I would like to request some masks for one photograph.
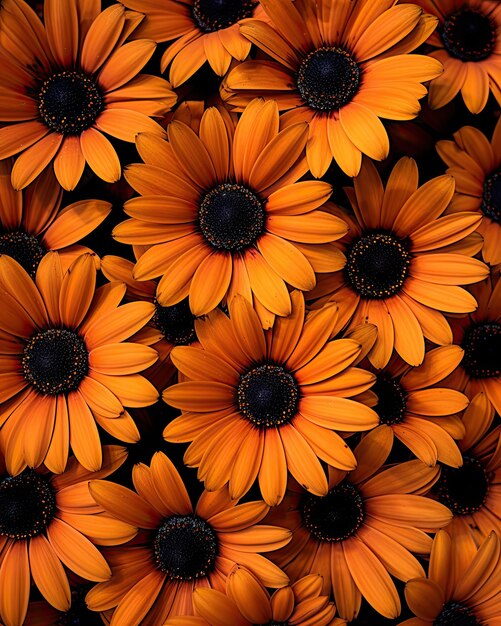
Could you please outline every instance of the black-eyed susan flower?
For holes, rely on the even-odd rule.
[[[463,391],[471,398],[479,392],[483,392],[496,411],[501,414],[501,280],[498,272],[494,272],[486,280],[470,287],[479,304],[478,309],[467,316],[450,319],[454,337],[454,342],[462,347],[464,351],[463,359],[457,368],[447,379],[447,384],[456,389]]]
[[[68,462],[66,471],[59,475],[52,475],[45,470],[37,471],[26,469],[15,477],[7,475],[2,457],[0,466],[0,617],[4,626],[23,626],[27,610],[32,580],[49,605],[62,612],[67,612],[71,605],[71,593],[67,573],[63,566],[87,581],[104,581],[110,578],[111,572],[105,559],[95,545],[118,545],[131,539],[138,532],[135,528],[110,516],[93,500],[88,491],[88,479],[108,476],[122,464],[126,457],[126,449],[116,446],[104,446],[103,451],[103,465],[98,473],[89,472],[72,457]]]
[[[464,425],[458,414],[468,406],[468,399],[462,392],[439,385],[458,365],[463,357],[463,351],[459,346],[449,345],[439,347],[428,351],[421,366],[417,367],[410,367],[398,358],[392,359],[386,367],[376,372],[376,381],[371,390],[377,397],[377,402],[373,407],[380,419],[378,430],[387,430],[386,437],[395,437],[411,450],[416,457],[428,465],[434,465],[437,461],[453,467],[459,467],[463,461],[460,451],[454,439],[461,439],[465,433]]]
[[[196,616],[192,617],[168,620],[165,626],[198,626],[201,617],[203,626],[252,626],[256,624],[302,626],[337,626],[334,618],[336,610],[328,595],[322,594],[322,581],[320,576],[314,574],[303,578],[291,585],[276,590],[271,596],[264,586],[247,569],[237,566],[229,573],[225,594],[213,589],[199,588],[194,591],[193,602]]]
[[[450,534],[459,537],[471,533],[478,544],[488,535],[491,530],[501,533],[501,495],[499,491],[499,483],[501,479],[501,427],[498,426],[489,432],[494,416],[494,411],[484,393],[479,393],[472,400],[463,417],[465,435],[459,443],[462,457],[462,464],[460,468],[442,467],[439,478],[431,494],[451,509],[454,517],[446,529]]]
[[[335,605],[341,618],[351,620],[357,615],[362,597],[384,617],[394,619],[400,614],[401,606],[398,593],[391,576],[404,581],[425,575],[422,566],[412,553],[429,554],[432,540],[426,531],[433,532],[450,522],[452,514],[445,506],[419,494],[428,489],[438,477],[439,467],[428,467],[418,460],[382,467],[391,449],[391,444],[381,431],[376,430],[366,435],[354,451],[358,461],[357,469],[348,474],[330,469],[328,493],[322,498],[307,492],[294,481],[290,481],[288,493],[279,507],[270,511],[267,521],[285,526],[293,532],[291,543],[272,555],[272,559],[281,566],[293,581],[314,572],[323,576],[323,593],[333,592]]]
[[[431,82],[429,92],[429,102],[431,107],[437,109],[451,101],[459,91],[468,109],[473,113],[480,113],[486,106],[490,91],[501,105],[501,5],[495,0],[416,0],[425,10],[438,18],[439,24],[435,32],[431,35],[429,42],[435,49],[429,54],[441,62],[445,68],[443,74]]]
[[[374,381],[374,374],[353,366],[363,347],[354,339],[328,340],[337,318],[336,307],[331,304],[305,317],[303,296],[300,292],[292,292],[292,314],[286,318],[277,318],[273,329],[264,333],[254,310],[244,297],[238,296],[229,303],[230,319],[220,310],[195,323],[201,347],[175,347],[171,354],[172,360],[186,381],[165,389],[162,397],[170,405],[182,409],[183,413],[166,427],[164,435],[169,442],[192,442],[184,457],[186,465],[199,467],[198,476],[211,491],[228,483],[231,497],[241,497],[249,490],[257,477],[264,500],[271,506],[278,504],[284,496],[288,471],[307,489],[317,495],[325,495],[329,489],[321,460],[343,470],[352,470],[356,464],[352,451],[336,431],[365,431],[377,425],[380,419],[372,409],[350,398],[370,388]]]
[[[407,604],[416,617],[401,622],[399,626],[498,626],[501,622],[501,596],[499,592],[499,582],[501,574],[500,542],[498,534],[492,532],[479,546],[469,537],[456,540],[452,539],[444,529],[436,533],[433,543],[427,577],[413,579],[406,584],[405,593]]]
[[[374,367],[381,368],[387,364],[394,349],[409,365],[418,366],[423,362],[425,351],[424,337],[439,345],[452,343],[452,333],[443,313],[463,313],[474,311],[477,306],[475,298],[461,286],[480,281],[489,274],[488,266],[470,256],[476,252],[467,236],[478,227],[482,216],[469,212],[443,215],[454,193],[454,179],[447,175],[435,178],[418,187],[418,170],[414,160],[404,156],[393,168],[385,188],[372,162],[364,158],[360,175],[354,179],[354,189],[346,190],[355,215],[351,216],[341,209],[335,212],[349,223],[349,232],[341,241],[333,243],[343,251],[347,259],[343,271],[319,276],[312,298],[322,296],[321,302],[332,300],[339,303],[343,316],[351,327],[366,322],[375,324],[379,331],[374,347],[368,355]]]
[[[270,508],[261,500],[241,504],[231,499],[227,489],[203,493],[194,509],[181,477],[171,461],[162,453],[155,453],[149,467],[141,463],[133,467],[133,481],[137,493],[120,485],[104,481],[91,482],[90,491],[97,502],[111,515],[142,530],[132,543],[105,552],[113,573],[111,580],[94,587],[87,595],[86,602],[92,610],[101,611],[117,607],[111,620],[111,626],[136,626],[140,624],[160,624],[170,616],[193,614],[192,595],[195,588],[206,587],[224,590],[227,576],[236,564],[246,567],[266,586],[282,587],[288,584],[288,576],[261,554],[285,545],[290,539],[290,532],[280,527],[259,524]]]
[[[111,281],[121,280],[127,285],[127,292],[126,297],[133,301],[145,301],[153,303],[155,307],[155,313],[147,326],[133,336],[132,341],[153,346],[158,353],[159,359],[148,371],[148,378],[160,389],[165,386],[176,370],[170,360],[170,353],[175,345],[190,345],[197,341],[195,326],[195,317],[190,310],[188,298],[170,306],[161,306],[156,299],[157,281],[152,280],[144,281],[138,281],[133,278],[134,262],[111,254],[102,258],[101,269],[104,275]]]
[[[438,142],[436,146],[438,153],[448,166],[447,172],[454,177],[456,185],[455,194],[447,211],[449,213],[471,211],[479,214],[483,217],[477,231],[483,236],[482,257],[488,264],[495,265],[501,263],[501,121],[498,121],[490,143],[481,131],[471,126],[466,126],[454,133],[454,141],[443,140]]]
[[[172,42],[163,55],[160,68],[164,73],[169,66],[169,79],[174,87],[178,87],[191,77],[207,61],[215,73],[221,77],[227,72],[233,59],[242,61],[248,57],[252,43],[241,34],[239,27],[242,20],[252,17],[258,19],[263,16],[264,11],[257,0],[166,0],[162,2],[152,2],[148,0],[119,0],[127,7],[144,14],[146,18],[138,29],[137,36],[160,42],[168,41]]]
[[[18,263],[6,255],[0,256],[0,290],[2,305],[0,312],[0,422],[2,426],[0,436],[5,449],[7,466],[11,473],[17,473],[25,467],[37,467],[43,462],[55,474],[64,471],[70,445],[79,462],[89,470],[99,470],[102,458],[101,443],[97,424],[122,441],[134,441],[139,438],[136,426],[124,407],[139,407],[155,403],[158,391],[139,373],[157,360],[157,352],[150,347],[125,341],[147,323],[154,313],[153,304],[138,302],[118,306],[125,293],[125,284],[116,282],[107,284],[96,290],[96,270],[93,256],[89,254],[80,255],[64,273],[58,252],[48,252],[40,262],[35,283]]]
[[[0,159],[19,154],[12,171],[12,183],[16,189],[24,188],[52,162],[57,179],[64,189],[72,190],[79,182],[86,162],[101,179],[112,183],[120,178],[121,168],[117,152],[105,135],[133,143],[136,133],[147,131],[162,134],[163,130],[151,117],[163,115],[177,100],[167,81],[157,77],[139,73],[155,51],[156,43],[147,39],[125,42],[144,17],[116,4],[101,12],[101,2],[83,3],[78,0],[47,0],[43,5],[44,21],[22,0],[6,0],[2,5],[3,28],[0,38],[0,86],[2,93],[0,104],[0,121],[5,125],[0,130]]]
[[[241,108],[255,95],[275,99],[280,109],[285,111],[283,124],[307,122],[309,127],[307,150],[308,164],[314,176],[319,177],[325,173],[333,158],[348,175],[357,176],[363,154],[380,161],[388,155],[389,145],[387,133],[380,119],[407,120],[415,118],[420,109],[419,100],[427,93],[422,83],[438,76],[442,70],[441,64],[430,57],[408,53],[416,49],[434,30],[438,19],[427,15],[417,5],[359,0],[338,3],[327,0],[297,3],[292,0],[262,0],[262,4],[272,23],[247,19],[241,27],[241,32],[271,58],[247,61],[232,70],[223,83],[222,96],[232,107]]]
[[[280,132],[278,109],[274,102],[265,103],[258,98],[248,106],[235,128],[215,107],[209,108],[202,117],[198,134],[185,124],[174,120],[168,127],[169,142],[154,136],[139,136],[137,146],[146,164],[133,164],[126,169],[126,180],[142,195],[127,202],[124,209],[131,218],[114,229],[114,237],[120,242],[150,246],[136,264],[134,275],[139,281],[161,276],[157,291],[158,302],[163,306],[173,306],[188,296],[191,310],[196,317],[208,313],[222,301],[240,293],[253,303],[266,327],[271,326],[274,315],[286,316],[292,309],[287,284],[302,290],[309,290],[315,285],[316,273],[336,270],[344,265],[344,257],[331,243],[345,234],[347,229],[345,222],[321,209],[331,194],[331,185],[320,181],[296,182],[308,169],[303,155],[308,130],[305,123],[297,123]]]
[[[60,253],[61,262],[66,269],[77,256],[92,250],[76,243],[96,228],[107,216],[111,210],[111,203],[100,200],[84,200],[72,203],[60,211],[62,197],[61,188],[52,172],[48,170],[41,175],[25,191],[15,191],[11,184],[11,163],[3,160],[0,164],[0,253],[11,256],[34,278],[38,265],[47,251],[56,250]]]

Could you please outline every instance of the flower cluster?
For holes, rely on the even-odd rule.
[[[0,626],[455,626],[500,626],[501,618],[501,4],[493,0],[0,0]]]

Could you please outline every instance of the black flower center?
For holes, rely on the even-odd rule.
[[[35,388],[39,392],[43,394],[55,395],[76,390],[88,371],[88,353],[84,341],[75,331],[63,329],[48,329],[38,333],[31,338],[25,347],[22,361],[23,373],[25,377]]]
[[[299,397],[299,387],[293,375],[280,366],[265,364],[257,367],[242,375],[237,390],[237,396],[239,409],[246,418],[257,426],[273,427],[286,423],[292,419],[296,413]]]
[[[230,183],[225,183],[219,185],[204,196],[200,205],[199,214],[199,226],[206,240],[216,249],[231,251],[240,251],[254,244],[264,231],[265,227],[265,212],[262,203],[256,195],[244,186]]]
[[[212,570],[218,553],[218,543],[216,533],[206,521],[195,515],[174,515],[165,520],[162,526],[158,529],[154,542],[154,551],[157,567],[172,579],[191,580],[202,577]]]
[[[361,72],[360,68],[350,54],[341,48],[333,47],[322,47],[312,52],[302,61],[297,76],[297,87],[302,98],[311,108],[325,112],[336,110],[349,103],[357,92],[360,84]]]
[[[4,254],[9,256],[16,260],[26,271],[33,279],[39,264],[45,253],[44,249],[41,245],[36,237],[31,236],[24,232],[11,232],[0,235],[0,254]]]
[[[356,292],[365,298],[374,299],[380,299],[390,297],[399,291],[403,285],[410,265],[411,256],[403,242],[392,234],[374,233],[359,238],[347,251],[347,262],[345,268],[345,273],[348,281]]]
[[[500,224],[501,224],[501,171],[497,171],[485,178],[481,209],[485,216]]]
[[[454,468],[446,466],[442,467],[441,474],[436,488],[439,500],[450,509],[456,515],[467,515],[475,512],[481,509],[487,496],[489,485],[488,477],[483,466],[477,459],[465,456],[463,460],[463,465],[459,468]]]
[[[43,532],[52,519],[56,511],[55,494],[48,480],[30,469],[26,469],[20,474],[14,477],[9,476],[0,480],[0,534],[17,539],[23,539],[36,536]]]
[[[308,531],[317,539],[321,541],[342,541],[355,534],[362,524],[364,519],[364,509],[362,495],[353,485],[347,482],[343,482],[329,491],[325,497],[320,497],[309,494],[305,495],[302,504],[302,514],[303,522]]]
[[[193,4],[193,15],[196,25],[204,32],[211,32],[226,28],[245,18],[251,17],[257,2],[250,0],[195,0]]]
[[[476,618],[472,610],[465,606],[456,602],[452,601],[445,604],[441,612],[433,622],[433,626],[480,626],[480,622]]]
[[[187,298],[174,305],[166,307],[160,306],[157,302],[153,323],[162,333],[166,340],[176,345],[186,345],[196,341],[196,334],[194,324],[195,318],[190,310],[188,298]]]
[[[389,425],[401,423],[405,415],[406,403],[406,394],[398,382],[384,375],[378,375],[376,382],[372,389],[378,397],[378,403],[374,408],[380,419],[380,423]]]
[[[462,366],[471,377],[478,378],[498,377],[501,373],[501,325],[497,323],[486,323],[472,326],[466,330],[461,346],[464,350],[464,354],[462,362]]]
[[[82,73],[71,71],[64,71],[52,76],[43,83],[38,95],[38,108],[42,120],[48,127],[57,132],[71,135],[78,134],[92,126],[97,117],[104,107],[104,100],[100,88],[94,80]]]
[[[465,8],[450,15],[445,19],[441,32],[443,44],[450,55],[463,61],[480,61],[490,56],[496,46],[496,26],[490,17],[476,10]]]

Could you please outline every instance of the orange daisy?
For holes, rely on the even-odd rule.
[[[501,481],[501,427],[499,426],[488,432],[494,417],[494,411],[484,393],[479,393],[471,402],[463,417],[465,436],[459,443],[463,462],[460,468],[442,467],[440,475],[432,493],[441,502],[450,508],[454,517],[447,529],[450,534],[460,537],[472,533],[478,545],[493,529],[501,535],[501,495],[499,485]]]
[[[112,579],[94,587],[87,595],[86,601],[90,609],[100,611],[116,608],[111,619],[111,626],[161,626],[169,616],[193,615],[192,593],[195,588],[206,587],[224,590],[227,576],[236,563],[247,568],[266,586],[282,587],[288,584],[287,576],[260,553],[275,550],[290,541],[290,531],[274,526],[258,524],[270,509],[263,501],[256,501],[239,504],[237,500],[230,499],[227,489],[203,493],[194,509],[182,480],[174,465],[163,453],[158,452],[153,456],[150,467],[140,463],[134,466],[132,476],[137,493],[120,485],[104,481],[91,481],[90,491],[96,501],[109,513],[119,519],[140,529],[140,534],[132,543],[115,550],[111,549],[106,552],[113,574]]]
[[[429,54],[440,61],[444,67],[444,73],[430,84],[429,93],[429,102],[432,109],[440,108],[452,100],[460,90],[468,110],[474,114],[482,112],[487,103],[490,91],[501,105],[501,7],[497,0],[416,0],[424,9],[438,18],[439,22],[438,27],[428,41],[435,49]]]
[[[497,124],[490,143],[481,131],[470,126],[463,127],[454,134],[454,141],[444,140],[437,142],[436,148],[441,158],[448,166],[447,172],[456,179],[456,192],[447,211],[448,213],[469,211],[478,213],[483,217],[477,231],[483,236],[482,258],[488,263],[494,265],[501,263],[501,118]]]
[[[348,189],[347,194],[354,213],[353,217],[339,208],[335,212],[349,223],[349,233],[338,243],[333,244],[346,254],[347,260],[343,271],[319,276],[317,287],[311,294],[312,298],[322,296],[320,304],[332,300],[340,303],[343,317],[351,327],[367,322],[375,324],[379,331],[374,347],[369,354],[370,361],[376,368],[383,368],[388,362],[394,348],[403,360],[414,366],[421,365],[425,354],[424,337],[439,345],[452,343],[452,333],[443,313],[464,313],[476,310],[477,302],[470,293],[459,286],[480,281],[489,274],[488,266],[470,256],[478,250],[475,245],[473,249],[467,236],[479,226],[481,216],[470,212],[443,215],[454,193],[454,179],[446,175],[434,178],[418,188],[418,169],[414,160],[404,156],[393,168],[385,189],[373,163],[365,158],[360,174],[354,181],[354,189]]]
[[[150,347],[125,341],[147,323],[154,313],[154,306],[143,301],[118,306],[125,292],[125,285],[115,282],[96,289],[96,268],[92,255],[82,255],[63,273],[58,252],[48,252],[41,261],[34,282],[17,262],[5,255],[0,257],[0,291],[2,302],[0,313],[0,423],[8,470],[15,474],[27,466],[36,467],[43,462],[54,473],[64,472],[70,444],[78,461],[89,471],[101,468],[102,454],[98,425],[120,440],[134,442],[139,438],[137,428],[123,406],[136,407],[150,405],[157,400],[157,390],[139,373],[157,360],[157,352]]]
[[[187,298],[171,306],[163,307],[156,300],[157,281],[152,280],[144,281],[138,281],[133,278],[134,263],[118,256],[108,255],[103,257],[101,264],[101,271],[111,281],[123,281],[127,286],[126,298],[132,301],[144,301],[153,303],[155,307],[155,314],[147,325],[133,336],[133,341],[153,346],[159,356],[158,361],[149,368],[147,375],[149,380],[160,389],[164,388],[176,371],[170,359],[170,354],[175,345],[190,345],[197,341],[195,326],[195,317],[191,312]],[[138,253],[137,258],[142,254]]]
[[[408,582],[405,589],[405,595],[408,606],[417,617],[400,622],[400,626],[499,626],[501,622],[501,595],[499,591],[499,583],[501,575],[500,540],[496,533],[491,533],[479,547],[471,539],[455,540],[442,530],[436,534],[432,548],[427,578],[417,578]]]
[[[199,467],[198,476],[210,491],[228,483],[231,497],[241,497],[249,490],[257,477],[264,500],[271,506],[278,504],[284,496],[288,471],[307,489],[316,495],[325,495],[329,487],[320,459],[343,470],[352,470],[356,464],[353,453],[336,431],[364,431],[376,426],[380,419],[372,409],[350,398],[370,388],[375,378],[373,374],[353,366],[362,352],[362,345],[354,339],[328,340],[337,318],[336,308],[333,304],[305,317],[304,300],[300,292],[292,292],[293,307],[290,317],[277,319],[272,330],[263,332],[257,315],[245,298],[238,296],[229,303],[230,319],[221,311],[215,311],[203,320],[197,320],[195,324],[201,347],[175,347],[171,354],[172,360],[186,380],[163,391],[163,400],[184,412],[166,427],[163,437],[172,442],[193,441],[183,458],[187,466]]]
[[[88,492],[88,482],[90,478],[106,477],[116,470],[126,459],[126,449],[116,446],[104,446],[102,468],[98,473],[89,472],[73,458],[69,459],[65,474],[51,475],[45,471],[26,470],[14,477],[7,475],[3,458],[0,458],[0,617],[4,626],[22,626],[27,612],[31,579],[49,604],[59,611],[67,612],[71,605],[71,593],[68,578],[64,566],[87,581],[104,581],[110,578],[111,572],[106,561],[95,545],[117,545],[129,541],[137,532],[135,528],[108,515],[94,501]]]
[[[376,430],[385,431],[381,436],[390,438],[393,443],[393,435],[414,453],[416,457],[428,465],[435,465],[437,461],[453,467],[459,467],[463,462],[462,456],[454,439],[461,439],[465,433],[463,422],[456,413],[460,413],[468,406],[469,400],[463,393],[453,389],[436,386],[457,367],[463,357],[463,351],[459,346],[449,345],[436,348],[427,352],[421,366],[412,368],[398,358],[392,359],[384,369],[376,372],[376,383],[370,390],[377,395],[377,403],[373,407],[380,419],[380,424]]]
[[[448,386],[465,392],[470,399],[479,392],[483,392],[496,411],[501,415],[501,282],[499,271],[493,273],[489,278],[476,285],[472,285],[471,289],[479,305],[477,310],[464,317],[455,317],[451,322],[454,338],[454,342],[462,347],[464,351],[463,359],[457,368],[448,378],[446,382]]]
[[[47,170],[23,192],[14,190],[10,180],[11,166],[10,161],[2,161],[0,165],[0,253],[11,256],[34,278],[39,264],[46,252],[52,250],[59,251],[62,264],[65,269],[80,255],[87,252],[92,253],[89,248],[75,244],[98,227],[110,213],[112,204],[101,200],[83,200],[75,202],[60,210],[62,195],[61,188],[51,171]]]
[[[159,42],[172,41],[161,59],[161,71],[165,72],[170,65],[169,79],[174,87],[178,87],[191,77],[202,65],[208,61],[212,70],[221,77],[227,72],[233,59],[240,61],[246,60],[251,48],[251,42],[242,35],[239,28],[242,20],[252,17],[258,19],[264,17],[264,11],[257,0],[120,0],[122,4],[129,8],[144,14],[146,18],[137,31],[136,37],[142,37]]]
[[[280,109],[287,111],[282,120],[284,125],[301,122],[308,122],[309,132],[306,150],[309,168],[315,177],[320,177],[326,172],[333,158],[347,175],[356,176],[360,170],[362,153],[376,160],[387,158],[389,150],[388,135],[380,119],[407,120],[416,117],[420,110],[419,99],[428,93],[422,83],[438,76],[442,71],[441,63],[429,57],[408,53],[416,49],[434,30],[438,19],[424,14],[421,8],[412,4],[395,5],[394,1],[376,2],[372,0],[300,2],[289,0],[260,0],[271,21],[271,26],[263,21],[245,20],[240,32],[274,60],[251,60],[237,66],[227,75],[220,94],[231,105],[240,109],[256,95],[275,99]]]
[[[425,493],[437,478],[439,471],[438,467],[428,467],[418,460],[382,467],[391,450],[391,441],[379,430],[366,435],[355,449],[359,467],[350,473],[329,469],[329,492],[322,498],[305,491],[294,481],[290,481],[288,493],[280,506],[272,510],[266,520],[289,528],[292,532],[292,541],[284,548],[272,554],[272,558],[294,581],[311,573],[319,573],[323,578],[323,594],[329,594],[332,589],[338,613],[343,619],[352,620],[358,615],[362,596],[377,611],[386,618],[395,619],[400,613],[401,607],[398,592],[390,575],[404,581],[425,575],[422,567],[412,553],[429,554],[432,539],[423,531],[433,532],[450,522],[452,514],[445,506],[419,494]]]
[[[164,130],[150,117],[164,115],[178,98],[164,79],[139,73],[151,57],[157,45],[153,41],[142,39],[125,43],[144,17],[139,14],[127,11],[118,3],[101,12],[101,0],[91,3],[78,0],[47,0],[43,3],[44,23],[23,0],[2,0],[3,29],[0,38],[0,86],[2,93],[0,104],[0,121],[6,124],[0,131],[0,159],[19,154],[12,171],[12,184],[17,189],[24,188],[52,162],[57,179],[64,189],[73,190],[81,178],[86,162],[99,178],[109,182],[117,181],[121,174],[120,162],[114,147],[103,133],[124,141],[133,142],[137,133],[145,131],[162,134]]]
[[[115,228],[113,235],[120,242],[150,246],[137,262],[134,272],[136,280],[145,280],[161,276],[157,291],[158,302],[163,306],[173,306],[188,296],[192,313],[198,317],[209,312],[225,299],[239,292],[256,306],[265,327],[272,326],[274,314],[284,316],[292,311],[287,284],[306,291],[315,286],[316,273],[334,271],[344,266],[344,256],[330,243],[347,233],[346,222],[320,209],[332,193],[331,185],[320,181],[295,182],[307,171],[304,154],[307,131],[305,123],[297,123],[280,132],[278,108],[274,102],[265,103],[258,98],[248,106],[235,127],[213,106],[204,112],[198,134],[185,124],[174,120],[168,127],[169,143],[152,135],[139,136],[137,146],[145,163],[128,166],[125,175],[131,186],[142,195],[125,203],[124,210],[131,218]]]
[[[214,589],[199,588],[194,591],[193,603],[197,617],[191,617],[168,620],[165,626],[197,626],[201,624],[205,626],[252,626],[256,624],[302,626],[337,626],[337,622],[334,618],[336,609],[333,603],[329,601],[329,595],[322,595],[322,578],[314,574],[304,577],[293,584],[277,590],[271,596],[263,585],[247,569],[236,566],[229,574],[226,587],[226,595]]]

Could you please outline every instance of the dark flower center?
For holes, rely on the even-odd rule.
[[[0,235],[0,254],[4,254],[9,256],[16,260],[26,271],[33,279],[39,264],[45,253],[44,249],[41,245],[36,237],[31,236],[24,232],[11,232]]]
[[[25,347],[22,361],[23,373],[26,379],[34,386],[36,390],[43,394],[55,395],[76,390],[88,371],[88,353],[84,341],[75,331],[63,329],[48,329],[38,333],[31,338]]]
[[[195,0],[193,4],[193,15],[196,25],[204,32],[211,32],[226,28],[245,18],[251,17],[257,2],[250,0]]]
[[[374,233],[359,238],[347,251],[347,262],[345,268],[346,276],[353,289],[365,298],[374,299],[382,299],[392,296],[400,290],[404,283],[410,264],[411,256],[403,242],[392,234]]]
[[[501,224],[501,170],[486,177],[484,181],[484,188],[481,209],[485,216],[500,224]]]
[[[48,480],[31,469],[27,469],[15,477],[9,476],[0,480],[0,534],[17,539],[23,539],[36,536],[43,532],[52,519],[56,511],[56,502],[54,492]]]
[[[154,551],[157,567],[172,579],[191,580],[202,577],[212,570],[218,553],[218,543],[216,533],[206,521],[195,515],[174,515],[165,520],[163,524],[158,530],[154,542]]]
[[[378,403],[374,408],[380,419],[380,423],[389,425],[401,423],[405,415],[406,403],[406,394],[398,382],[384,375],[378,375],[376,382],[372,389],[378,397]]]
[[[353,485],[347,482],[342,483],[330,490],[326,497],[320,497],[309,494],[305,494],[302,505],[302,514],[303,522],[308,531],[318,540],[330,542],[335,541],[342,541],[353,535],[362,525],[364,518],[364,509],[362,495]]]
[[[480,626],[480,622],[476,618],[472,610],[465,606],[456,602],[452,601],[445,604],[441,612],[433,622],[433,626]]]
[[[190,310],[188,298],[174,305],[166,307],[160,306],[157,302],[153,323],[162,333],[166,340],[176,345],[186,345],[193,342],[197,339],[194,324],[195,318]]]
[[[68,611],[60,615],[57,622],[57,626],[102,626],[102,621],[98,613],[95,612],[88,609],[85,602],[85,597],[90,588],[84,586],[71,591],[71,607]]]
[[[501,325],[497,323],[486,323],[472,326],[466,330],[461,346],[464,350],[464,354],[462,362],[462,366],[471,377],[478,378],[498,377],[501,373]]]
[[[360,68],[350,54],[341,48],[333,47],[322,47],[309,54],[301,63],[297,76],[297,87],[302,98],[311,108],[325,112],[336,110],[349,103],[357,92],[360,84],[361,74]]]
[[[445,19],[441,32],[443,44],[450,55],[463,61],[480,61],[490,56],[496,46],[496,26],[490,17],[476,10],[465,8],[450,15]]]
[[[230,183],[225,183],[219,185],[205,195],[200,205],[199,214],[199,225],[203,235],[210,244],[218,250],[239,251],[249,247],[261,236],[265,228],[265,212],[262,203],[256,195],[244,186]]]
[[[463,460],[463,465],[459,468],[454,468],[446,466],[442,467],[440,477],[437,483],[437,492],[439,500],[446,506],[456,515],[467,515],[475,512],[481,509],[487,496],[489,485],[488,477],[483,466],[477,459],[465,456]]]
[[[237,396],[239,409],[246,418],[257,426],[274,427],[288,422],[296,414],[299,397],[299,387],[293,375],[280,366],[267,364],[259,366],[242,375],[237,390]]]
[[[104,100],[102,92],[96,82],[85,74],[73,71],[64,71],[52,76],[43,83],[38,95],[38,108],[42,120],[48,127],[57,132],[71,135],[78,134],[90,127],[104,108]]]

